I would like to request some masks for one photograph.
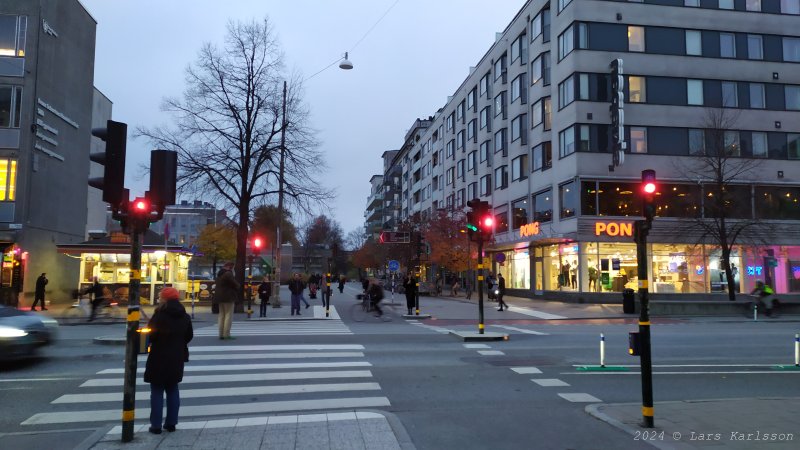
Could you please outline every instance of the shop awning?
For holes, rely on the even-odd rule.
[[[67,244],[56,244],[58,253],[70,254],[93,253],[129,253],[131,248],[130,236],[118,232],[114,232],[104,237],[79,243]],[[191,254],[190,250],[182,245],[167,241],[165,245],[164,236],[148,229],[144,235],[142,249],[143,253],[148,253],[158,251],[166,251],[172,253],[180,253]]]

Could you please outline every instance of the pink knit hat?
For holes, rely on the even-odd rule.
[[[178,300],[180,295],[178,290],[172,287],[166,287],[160,291],[160,297],[166,300]]]

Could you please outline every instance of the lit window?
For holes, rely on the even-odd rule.
[[[646,128],[642,127],[630,127],[630,140],[631,144],[630,149],[631,153],[647,153],[647,132]]]
[[[8,159],[0,159],[0,201],[15,201],[16,182],[17,161]]]
[[[644,77],[636,76],[629,76],[628,80],[629,82],[629,101],[632,103],[642,103],[646,102],[645,79]]]
[[[644,33],[645,35],[644,27],[638,26],[628,26],[628,41],[629,51],[634,52],[644,52],[645,48]]]
[[[27,23],[27,16],[4,15],[0,15],[0,56],[21,57],[25,57],[25,50]]]

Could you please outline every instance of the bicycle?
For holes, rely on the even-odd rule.
[[[75,324],[88,322],[91,315],[91,302],[82,296],[78,296],[73,304],[65,312],[61,319],[64,324]],[[119,307],[117,302],[103,299],[102,303],[96,308],[95,320],[115,323],[126,319],[125,313]]]
[[[375,305],[368,294],[359,294],[356,299],[362,300],[351,307],[351,311],[350,318],[351,316],[355,322],[363,322],[376,311]],[[375,317],[383,321],[390,321],[391,319],[385,315],[377,316]]]
[[[750,318],[757,319],[759,313],[771,318],[775,318],[780,317],[780,301],[773,296],[772,301],[772,306],[771,310],[767,308],[767,306],[762,297],[758,295],[751,295],[749,296],[755,300],[750,301],[745,304],[744,316]]]

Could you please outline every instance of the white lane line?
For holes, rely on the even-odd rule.
[[[654,371],[653,375],[707,375],[730,374],[789,374],[800,375],[800,371],[778,370],[770,370],[766,371],[671,371]],[[642,372],[634,371],[620,371],[614,372],[593,371],[589,372],[561,372],[562,375],[638,375]]]
[[[222,352],[245,351],[299,351],[304,350],[308,351],[313,350],[365,350],[365,346],[357,344],[337,344],[331,345],[305,344],[299,345],[243,345],[221,346],[189,346],[190,352]]]
[[[567,317],[526,308],[514,306],[509,306],[507,309],[513,312],[525,315],[542,319],[550,320],[557,319],[566,319]]]
[[[412,325],[416,325],[417,326],[435,331],[439,333],[446,334],[453,332],[454,331],[446,328],[432,326],[420,323],[412,323]]]
[[[535,367],[530,366],[528,367],[511,367],[511,370],[519,374],[542,374],[541,370]]]
[[[261,370],[284,369],[317,368],[356,367],[369,367],[373,365],[369,362],[355,361],[349,362],[311,363],[285,363],[245,364],[216,366],[218,365],[206,366],[195,366],[187,365],[183,371],[187,372],[222,371],[247,370]],[[113,369],[107,369],[97,372],[98,375],[107,374],[124,374],[124,368],[115,368]],[[136,373],[143,373],[145,368],[139,367]]]
[[[549,333],[539,332],[537,331],[524,329],[516,327],[501,325],[491,325],[491,326],[504,329],[521,332],[522,333],[536,335],[549,335]]]
[[[357,398],[314,399],[290,401],[220,404],[189,406],[181,406],[180,417],[192,417],[265,413],[291,411],[323,410],[332,409],[378,407],[386,407],[391,405],[387,397],[361,397]],[[119,408],[109,410],[72,411],[64,412],[38,413],[25,420],[21,425],[33,425],[83,422],[107,422],[119,420]],[[150,408],[137,408],[138,417],[149,417]]]
[[[487,349],[491,348],[489,345],[485,344],[463,344],[464,347],[468,349]]]
[[[571,402],[585,402],[590,403],[602,402],[601,400],[589,394],[585,393],[558,393],[558,397],[559,396]]]
[[[337,384],[318,384],[271,386],[259,386],[181,390],[180,394],[181,398],[200,398],[254,395],[270,395],[323,392],[365,391],[372,390],[380,390],[380,385],[376,383],[341,383]],[[84,394],[74,394],[64,395],[54,400],[50,404],[73,403],[85,403],[122,401],[122,392],[114,393]],[[137,399],[141,401],[149,401],[149,392],[136,392]]]
[[[364,352],[322,352],[320,353],[269,353],[265,354],[259,353],[235,354],[208,354],[194,355],[190,356],[191,361],[210,360],[228,360],[251,359],[287,359],[310,358],[347,358],[364,357]],[[138,358],[139,361],[147,361],[147,355],[140,355]]]
[[[345,378],[372,378],[372,373],[368,370],[359,370],[357,371],[323,371],[301,372],[284,372],[264,373],[209,375],[185,376],[182,380],[181,385],[189,384],[210,383],[245,382],[289,380]],[[124,378],[105,378],[103,379],[89,379],[79,387],[124,386]],[[139,378],[137,378],[137,385],[150,385]]]
[[[571,385],[559,379],[530,379],[532,381],[540,386],[545,387],[569,386]]]
[[[670,368],[691,367],[772,367],[776,365],[776,363],[771,364],[653,364],[652,367]],[[633,365],[615,365],[616,366],[622,367],[637,368],[641,366],[637,364]],[[585,366],[588,364],[573,364],[572,367],[580,367]]]
[[[478,350],[478,353],[485,356],[504,355],[505,355],[505,353],[501,351],[497,350]]]

